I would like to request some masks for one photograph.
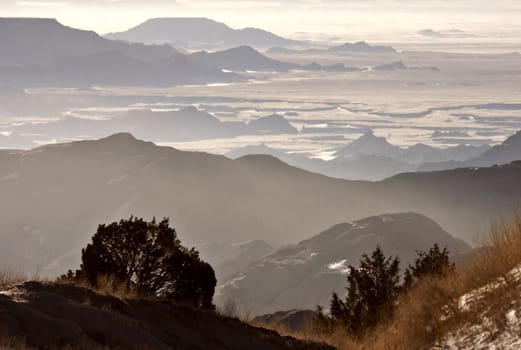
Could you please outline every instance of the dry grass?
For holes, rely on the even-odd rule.
[[[239,314],[238,306],[235,300],[231,299],[227,299],[223,305],[222,306],[222,307],[217,308],[217,313],[221,315],[222,316],[232,318],[238,318]]]
[[[327,342],[341,350],[403,350],[428,348],[450,332],[462,327],[466,322],[479,321],[483,315],[491,316],[511,304],[513,299],[519,298],[520,281],[513,280],[509,272],[521,264],[521,214],[517,214],[511,221],[498,223],[493,226],[487,238],[482,243],[480,248],[462,265],[454,272],[443,278],[428,278],[421,281],[401,299],[392,320],[387,324],[376,329],[362,339],[352,339],[340,328],[328,334],[320,334],[311,328],[297,334],[288,334],[302,339]],[[460,297],[490,283],[495,283],[497,288],[484,292],[479,300],[475,302],[470,310],[462,310],[458,305]],[[284,329],[275,329],[283,334],[287,334]]]
[[[123,300],[126,299],[135,299],[139,298],[138,294],[134,290],[130,289],[123,283],[118,282],[113,278],[109,276],[100,276],[97,280],[95,287],[86,280],[75,280],[59,279],[54,282],[59,283],[72,283],[77,286],[82,288],[89,289],[97,293],[104,295],[110,295],[118,298]]]
[[[20,271],[16,269],[10,268],[0,269],[0,288],[3,288],[17,284],[27,280],[27,276]]]
[[[21,340],[11,337],[4,337],[0,336],[0,350],[25,350],[30,348]]]

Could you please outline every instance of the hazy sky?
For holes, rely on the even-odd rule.
[[[303,31],[307,32],[352,35],[371,33],[413,32],[426,28],[441,30],[456,28],[474,32],[504,32],[521,29],[521,0],[325,0],[0,0],[0,13],[5,16],[55,17],[63,23],[75,27],[95,30],[100,33],[123,30],[153,17],[207,17],[222,21],[236,28],[251,26],[259,27],[283,34],[289,34]]]

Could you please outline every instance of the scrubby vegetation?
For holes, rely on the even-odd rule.
[[[0,288],[3,288],[8,286],[14,284],[18,283],[27,279],[27,277],[21,272],[15,269],[11,268],[0,269]]]
[[[182,246],[175,230],[169,226],[169,220],[165,218],[158,223],[154,218],[150,223],[140,218],[130,217],[131,218],[105,225],[100,225],[92,239],[92,243],[82,250],[82,263],[79,270],[75,272],[70,271],[59,279],[63,281],[71,281],[98,289],[102,289],[141,297],[151,296],[176,300],[196,307],[207,308],[213,308],[212,300],[216,283],[215,275],[211,266],[200,259],[197,250]]]
[[[358,267],[349,266],[346,297],[333,296],[328,312],[319,309],[318,315],[308,330],[296,334],[286,329],[280,331],[303,339],[328,343],[340,350],[371,349],[377,350],[438,349],[445,340],[485,318],[490,321],[490,335],[499,334],[505,325],[504,316],[520,304],[521,282],[521,213],[513,221],[496,224],[478,249],[456,266],[449,260],[449,251],[436,245],[426,252],[419,252],[414,263],[408,266],[401,279],[399,257],[387,257],[379,247],[370,255],[363,255]],[[147,222],[132,217],[117,223],[100,226],[92,241],[83,251],[82,264],[79,270],[62,276],[62,280],[85,284],[95,289],[119,285],[123,290],[136,296],[152,296],[177,301],[178,296],[191,294],[175,294],[176,283],[194,293],[190,302],[199,307],[210,307],[201,295],[202,284],[197,278],[206,278],[204,274],[185,275],[194,262],[209,266],[198,259],[197,252],[183,247],[166,219],[158,223],[154,220]],[[25,279],[23,275],[13,270],[5,270],[0,275],[0,287],[7,288]],[[23,348],[17,339],[0,334],[0,346]],[[220,312],[230,317],[237,316],[237,306],[231,300]],[[213,295],[214,282],[208,290]],[[140,306],[141,299],[134,302]],[[161,276],[170,276],[164,281]],[[480,334],[485,331],[478,327]]]
[[[490,334],[500,334],[505,322],[504,315],[510,308],[520,303],[521,284],[520,273],[513,273],[521,263],[521,213],[512,220],[494,225],[489,235],[473,253],[457,266],[450,262],[448,250],[434,246],[427,252],[419,252],[416,260],[405,272],[405,279],[396,298],[386,298],[396,288],[396,257],[385,258],[378,249],[370,256],[364,255],[359,269],[350,269],[354,274],[349,276],[346,300],[341,300],[338,296],[333,297],[329,313],[324,313],[320,307],[316,322],[307,330],[294,335],[302,338],[323,341],[335,346],[340,350],[368,349],[381,350],[397,350],[443,348],[437,347],[442,340],[469,325],[481,322],[483,318],[499,321],[491,326]],[[382,294],[382,300],[387,299],[389,303],[383,310],[393,310],[374,324],[369,321],[382,314],[382,309],[371,308],[364,302],[378,297],[376,286],[387,290]],[[368,326],[357,331],[341,318],[343,314],[349,320],[353,312],[364,315],[359,321]],[[358,291],[360,286],[382,273],[385,277],[377,284],[375,279],[369,283],[369,292],[364,296],[352,292]],[[463,299],[472,299],[472,307],[464,306]]]
[[[444,276],[455,268],[449,259],[449,253],[447,249],[440,250],[439,245],[435,245],[427,252],[420,251],[414,263],[406,269],[404,282],[401,284],[400,265],[399,257],[386,257],[379,246],[370,256],[363,254],[358,267],[349,266],[349,273],[347,279],[348,285],[345,300],[341,300],[336,293],[333,294],[328,315],[324,313],[322,308],[318,308],[317,329],[324,333],[331,333],[337,330],[343,330],[350,338],[361,339],[391,320],[395,310],[400,304],[401,300],[414,285],[428,276]]]

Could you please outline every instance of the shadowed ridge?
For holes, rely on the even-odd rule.
[[[29,346],[39,348],[62,348],[66,347],[94,349],[109,348],[138,349],[189,349],[198,350],[209,349],[222,350],[229,349],[276,350],[334,350],[331,346],[303,341],[288,337],[282,337],[278,333],[249,325],[238,320],[220,316],[213,312],[190,308],[167,300],[145,299],[120,299],[110,295],[103,295],[75,285],[34,282],[27,282],[2,290],[0,296],[0,322],[2,326],[2,335],[18,339],[24,339]]]

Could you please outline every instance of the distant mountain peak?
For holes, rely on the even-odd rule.
[[[124,32],[106,34],[106,37],[110,39],[121,40],[151,44],[164,43],[183,48],[195,50],[208,49],[221,49],[245,45],[267,48],[275,46],[285,46],[298,44],[299,42],[292,40],[283,38],[261,29],[254,28],[234,29],[223,23],[207,18],[188,17],[184,18],[174,17],[169,18],[153,18]]]
[[[369,155],[374,154],[378,154],[386,156],[394,156],[400,153],[401,149],[397,146],[390,144],[385,137],[376,136],[373,131],[374,130],[369,130],[360,137],[349,144],[338,150],[335,154],[337,156],[342,156],[347,157],[354,156],[360,154],[365,154]]]
[[[127,132],[121,132],[109,136],[101,140],[109,141],[120,142],[130,142],[137,141],[137,140],[131,133]]]

